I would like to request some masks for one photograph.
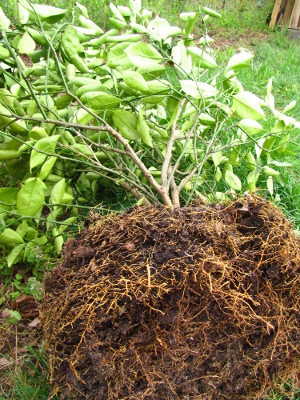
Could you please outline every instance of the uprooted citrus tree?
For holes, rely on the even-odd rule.
[[[274,180],[281,181],[280,168],[290,166],[284,156],[290,139],[299,122],[285,114],[293,108],[294,101],[282,111],[276,111],[270,79],[264,101],[243,88],[237,77],[238,71],[251,63],[252,54],[243,52],[233,55],[224,66],[218,65],[210,46],[212,40],[205,30],[198,36],[191,34],[194,24],[220,15],[208,8],[180,15],[181,29],[141,8],[140,0],[130,0],[128,7],[111,5],[111,29],[104,33],[88,16],[87,9],[78,3],[68,20],[65,10],[19,0],[14,28],[0,8],[1,43],[0,48],[1,66],[0,112],[2,176],[0,194],[2,232],[0,238],[8,269],[20,262],[31,262],[41,255],[61,250],[67,229],[76,229],[81,208],[96,204],[104,187],[121,188],[140,205],[121,215],[110,215],[69,241],[64,248],[64,259],[47,279],[42,309],[42,321],[54,390],[70,398],[111,399],[180,399],[204,396],[208,399],[262,398],[276,377],[285,378],[296,372],[299,359],[299,280],[300,250],[299,239],[276,206],[253,194],[257,187],[266,188],[272,196]],[[245,192],[250,196],[224,205],[208,203]],[[41,264],[35,263],[35,275]]]
[[[227,192],[255,192],[256,186],[265,187],[273,194],[273,179],[280,181],[280,167],[290,166],[282,158],[297,121],[285,114],[294,106],[293,102],[280,112],[275,109],[274,99],[271,93],[272,81],[268,84],[266,98],[262,100],[250,92],[244,90],[237,78],[238,71],[250,63],[253,55],[243,51],[231,57],[226,66],[218,65],[210,46],[212,40],[204,29],[199,37],[191,34],[195,22],[220,15],[206,8],[180,15],[181,29],[141,8],[140,2],[129,1],[129,7],[110,5],[112,16],[109,20],[112,28],[106,32],[89,19],[86,8],[78,3],[71,20],[65,20],[66,10],[19,0],[16,11],[17,18],[13,23],[0,11],[1,42],[0,47],[1,70],[0,109],[1,138],[0,157],[4,171],[0,193],[2,224],[0,242],[5,249],[6,261],[9,268],[21,260],[35,263],[42,253],[46,259],[53,247],[59,252],[63,243],[65,230],[75,226],[80,207],[95,205],[101,188],[119,186],[145,204],[162,203],[171,209],[188,204],[198,195],[212,200],[225,198]]]
[[[182,399],[205,395],[207,399],[256,398],[269,388],[275,376],[286,376],[296,370],[299,345],[298,317],[299,313],[299,240],[278,208],[254,195],[227,205],[209,205],[207,201],[222,200],[233,194],[254,193],[259,186],[274,194],[274,179],[280,182],[280,168],[291,166],[284,158],[290,137],[300,124],[287,113],[295,106],[293,101],[282,111],[276,111],[270,79],[264,100],[243,88],[237,77],[238,71],[251,63],[253,55],[246,51],[233,55],[225,65],[218,65],[210,46],[212,40],[205,30],[198,36],[192,34],[192,26],[220,14],[203,6],[197,12],[181,13],[180,28],[142,8],[139,0],[130,0],[128,7],[111,5],[110,31],[105,32],[88,18],[87,8],[78,3],[68,21],[65,10],[19,0],[14,30],[0,8],[1,52],[0,118],[2,139],[0,156],[7,179],[0,191],[2,226],[0,242],[5,251],[8,269],[22,260],[29,262],[41,253],[50,253],[53,241],[57,254],[61,250],[67,228],[74,228],[80,217],[80,207],[95,205],[105,187],[120,187],[141,205],[120,216],[111,215],[66,244],[63,261],[47,279],[42,311],[45,342],[50,354],[50,370],[55,390],[76,398],[97,398]],[[198,198],[198,205],[191,205]]]

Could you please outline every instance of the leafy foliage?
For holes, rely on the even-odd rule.
[[[20,261],[33,264],[33,273],[37,276],[54,252],[59,253],[69,230],[79,230],[80,210],[96,205],[104,188],[122,187],[140,203],[162,203],[171,208],[190,203],[197,195],[207,200],[222,199],[233,193],[247,190],[253,193],[259,185],[275,196],[273,180],[281,181],[280,168],[290,167],[282,158],[289,150],[289,142],[299,124],[294,118],[286,115],[294,106],[293,102],[282,112],[276,111],[271,79],[268,84],[266,96],[263,100],[244,88],[237,78],[239,71],[250,64],[253,56],[246,51],[233,55],[224,67],[218,64],[209,45],[211,39],[204,28],[202,37],[194,37],[191,32],[197,19],[204,21],[220,15],[209,9],[201,6],[197,12],[181,13],[181,26],[172,26],[168,21],[142,8],[139,0],[129,0],[128,7],[111,5],[110,29],[105,32],[90,19],[86,7],[78,3],[71,23],[66,21],[66,10],[50,6],[34,4],[27,0],[18,0],[18,20],[13,30],[8,18],[0,11],[1,42],[0,47],[1,70],[0,81],[0,158],[4,172],[1,176],[0,201],[1,222],[0,243],[5,253],[5,263],[0,267],[7,272]]]

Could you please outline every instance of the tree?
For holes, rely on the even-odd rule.
[[[183,204],[188,205],[198,196],[209,200],[224,199],[229,193],[252,192],[266,184],[269,192],[273,195],[273,179],[280,179],[280,172],[277,167],[287,167],[291,164],[276,158],[285,152],[290,136],[299,123],[285,113],[294,107],[294,101],[281,112],[275,109],[270,80],[265,101],[245,90],[237,78],[238,71],[248,66],[254,55],[244,52],[233,55],[225,65],[218,65],[205,26],[199,36],[191,34],[196,21],[206,22],[207,18],[220,17],[218,13],[206,7],[199,7],[199,11],[180,14],[180,27],[170,25],[167,21],[142,8],[139,0],[131,0],[128,7],[110,5],[112,15],[110,19],[111,29],[105,32],[90,19],[86,8],[78,3],[70,21],[66,17],[66,10],[32,3],[28,0],[19,0],[16,27],[12,31],[10,21],[0,9],[1,44],[0,49],[1,66],[0,119],[1,138],[0,157],[7,176],[14,177],[13,183],[0,188],[0,199],[4,225],[0,240],[3,245],[13,247],[7,257],[8,267],[21,260],[36,255],[36,248],[48,246],[48,238],[51,233],[57,253],[62,248],[64,230],[76,222],[79,205],[90,202],[100,186],[121,186],[142,204],[162,203],[171,210]],[[26,222],[20,223],[19,217],[26,217]]]

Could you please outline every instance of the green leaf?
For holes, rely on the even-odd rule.
[[[276,149],[277,153],[283,153],[285,150],[287,146],[290,139],[290,134],[285,134],[287,135],[284,135],[278,144]]]
[[[54,247],[57,253],[58,254],[59,254],[62,248],[64,241],[62,236],[61,236],[56,228],[53,228],[52,233],[53,233],[54,241]]]
[[[249,65],[250,61],[253,59],[254,55],[251,53],[246,52],[242,52],[232,56],[228,62],[226,69],[228,70],[232,69],[235,71],[245,67]]]
[[[232,171],[228,170],[227,170],[225,174],[225,180],[226,182],[230,187],[231,188],[235,190],[240,191],[242,187],[241,181],[240,180]]]
[[[271,176],[275,177],[280,175],[279,171],[274,170],[274,169],[267,166],[264,166],[263,169],[265,173],[269,176]]]
[[[10,52],[2,45],[0,45],[0,59],[8,59],[10,56]]]
[[[118,5],[117,7],[121,14],[125,17],[130,17],[131,13],[131,11],[129,7]]]
[[[124,70],[129,68],[133,66],[127,55],[124,51],[132,44],[127,42],[123,43],[120,43],[114,46],[108,53],[107,58],[106,65],[111,68],[120,67]]]
[[[16,232],[17,232],[23,239],[26,234],[28,229],[28,225],[24,220],[17,228]]]
[[[282,114],[284,114],[289,111],[293,109],[296,105],[296,100],[291,101],[287,106],[286,106],[282,112]]]
[[[214,153],[213,152],[212,157],[215,167],[218,167],[220,164],[223,156],[221,151],[219,151]]]
[[[203,98],[204,99],[216,96],[218,92],[214,87],[208,84],[203,82],[199,82],[191,80],[180,80],[180,83],[183,91],[194,98],[197,99]]]
[[[29,11],[25,8],[24,8],[22,4],[18,2],[18,18],[20,23],[22,24],[26,24],[28,22],[30,15]]]
[[[50,6],[35,4],[33,6],[40,19],[47,22],[47,23],[52,24],[57,22],[61,19],[63,18],[66,13],[66,10]]]
[[[29,133],[29,137],[35,140],[39,140],[48,137],[48,135],[45,129],[45,128],[40,127],[36,126],[32,128],[32,129]]]
[[[250,92],[244,91],[233,96],[233,104],[232,108],[241,118],[257,120],[261,119],[265,117],[265,115],[260,105],[260,99]]]
[[[210,8],[206,7],[202,7],[203,12],[207,15],[211,16],[215,18],[223,18],[221,17],[223,16],[214,10]]]
[[[285,161],[281,162],[277,161],[273,160],[275,161],[272,160],[272,161],[268,163],[279,167],[290,167],[294,166],[292,164],[288,162],[283,162]]]
[[[78,2],[75,3],[76,5],[81,11],[84,17],[88,18],[88,13],[87,8]]]
[[[48,159],[43,165],[38,176],[39,179],[44,180],[50,173],[51,172],[54,165],[57,160],[57,157],[51,156],[53,157],[49,157]]]
[[[138,120],[136,116],[132,113],[128,111],[122,110],[118,109],[120,110],[115,110],[113,113],[113,120],[114,124],[119,132],[127,139],[132,140],[136,140],[139,138],[139,134],[137,130],[137,126]]]
[[[258,133],[263,129],[261,125],[255,120],[248,118],[244,118],[246,119],[242,119],[239,123],[239,127],[243,129],[246,133],[250,135],[254,135]]]
[[[122,100],[117,97],[104,92],[100,92],[96,91],[97,92],[90,92],[86,93],[81,97],[81,101],[85,104],[86,104],[94,110],[102,110],[114,108],[118,107],[118,106]]]
[[[18,190],[17,188],[0,188],[0,211],[6,210],[10,210],[14,204],[15,206],[16,204]]]
[[[62,201],[62,199],[66,189],[66,181],[64,177],[63,179],[56,183],[53,188],[51,192],[50,198],[50,202],[55,205],[57,205],[61,203]]]
[[[125,83],[131,88],[135,90],[138,90],[142,92],[147,91],[149,91],[149,88],[144,78],[139,72],[133,71],[124,71],[122,74]]]
[[[72,148],[78,152],[84,155],[84,156],[91,157],[93,156],[93,152],[86,144],[80,143],[76,143],[71,146],[71,148]]]
[[[5,309],[3,312],[5,318],[8,325],[14,325],[18,323],[21,319],[21,316],[19,312],[17,311],[16,311]]]
[[[138,117],[137,130],[142,141],[143,142],[150,147],[154,147],[153,146],[152,140],[150,134],[150,130],[146,122],[145,122],[142,110],[141,108],[139,111]]]
[[[119,19],[120,20],[126,22],[123,16],[116,6],[112,3],[110,3],[110,7],[111,11],[115,18]]]
[[[271,195],[272,197],[274,192],[273,187],[273,180],[272,176],[269,176],[267,180],[267,186],[268,190]]]
[[[188,47],[187,49],[187,53],[191,55],[192,59],[196,62],[198,67],[206,69],[209,69],[217,67],[217,65],[214,59],[208,54],[201,49],[197,47]]]
[[[130,42],[139,42],[142,38],[142,36],[138,34],[132,33],[134,34],[126,34],[115,36],[108,36],[106,39],[106,43],[111,43]]]
[[[29,34],[26,31],[18,43],[18,47],[19,53],[23,54],[27,54],[32,53],[35,49],[36,45],[35,42]]]
[[[0,5],[0,30],[4,30],[4,31],[8,30],[10,25],[10,21],[5,15]]]
[[[53,154],[56,146],[56,144],[60,136],[61,135],[56,135],[44,138],[37,141],[31,153],[30,162],[30,169],[32,172],[32,169],[40,165],[45,161],[49,154]]]
[[[9,268],[10,268],[19,261],[21,257],[20,256],[25,246],[24,242],[23,244],[19,244],[13,248],[6,258],[7,263]]]
[[[74,58],[79,52],[83,52],[84,50],[80,42],[78,34],[75,28],[70,25],[68,25],[64,32],[62,36],[62,48],[66,55],[72,62],[75,66]]]
[[[207,113],[200,113],[199,118],[200,122],[204,125],[206,125],[210,126],[215,125],[216,121],[212,116]]]
[[[4,161],[11,160],[18,158],[20,156],[19,151],[15,150],[4,150],[0,149],[0,161]]]
[[[89,123],[94,117],[90,112],[82,108],[79,108],[77,112],[75,114],[73,120],[77,123],[82,124],[84,125]]]
[[[34,178],[25,182],[25,183],[20,190],[17,197],[17,209],[19,213],[25,216],[30,216],[35,217],[40,215],[44,202],[45,198],[44,194],[45,184],[38,178]]]
[[[0,243],[5,244],[10,246],[14,246],[18,244],[23,243],[23,238],[15,231],[10,228],[6,228],[0,235]]]
[[[147,27],[148,33],[151,38],[156,41],[160,42],[165,40],[169,37],[176,36],[174,35],[179,35],[183,32],[182,31],[179,27],[173,26],[171,26],[167,20],[158,16],[157,16],[151,21],[150,21]]]
[[[137,67],[145,69],[152,68],[156,66],[163,58],[159,52],[152,46],[147,43],[143,42],[132,44],[124,50],[132,64]]]
[[[256,161],[254,155],[249,151],[246,157],[247,165],[249,169],[255,171],[256,169]]]
[[[186,37],[188,37],[194,25],[197,18],[197,13],[195,12],[188,12],[184,13],[181,13],[180,16],[180,20],[185,23],[185,33]]]
[[[91,35],[98,35],[103,33],[103,30],[97,25],[92,21],[83,15],[78,18],[80,26],[88,29],[92,31]]]
[[[23,133],[27,131],[26,125],[25,121],[19,121],[13,122],[14,119],[11,116],[11,112],[5,107],[1,104],[0,105],[0,114],[2,114],[0,117],[0,129],[4,127],[8,126],[11,131],[18,133]]]
[[[58,233],[61,234],[70,226],[72,226],[72,224],[75,220],[76,222],[77,217],[71,217],[63,221],[64,223],[62,226],[61,224],[58,230]]]
[[[166,94],[170,92],[171,88],[170,84],[168,81],[164,80],[150,80],[152,81],[147,81],[148,89],[150,89],[146,92],[144,93],[149,94]]]
[[[256,183],[258,179],[259,175],[259,173],[255,173],[257,172],[254,170],[250,172],[247,177],[247,187],[250,192],[251,193],[255,192],[256,188]]]
[[[125,29],[127,25],[128,24],[124,21],[118,20],[120,19],[112,18],[110,16],[109,21],[109,23],[115,28],[119,30]]]
[[[221,180],[222,176],[222,175],[221,171],[219,167],[217,167],[216,170],[215,174],[215,178],[216,182],[219,182]]]

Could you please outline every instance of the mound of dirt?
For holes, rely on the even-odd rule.
[[[134,400],[189,399],[252,399],[261,397],[277,377],[285,377],[296,371],[299,364],[300,339],[299,329],[300,315],[299,296],[300,242],[289,223],[278,208],[259,197],[250,197],[225,205],[201,205],[178,209],[172,215],[163,207],[134,208],[121,215],[112,215],[102,219],[78,238],[67,243],[64,250],[64,260],[46,281],[46,293],[42,309],[45,339],[50,355],[51,374],[56,390],[61,390],[67,398],[86,399],[130,399]]]

